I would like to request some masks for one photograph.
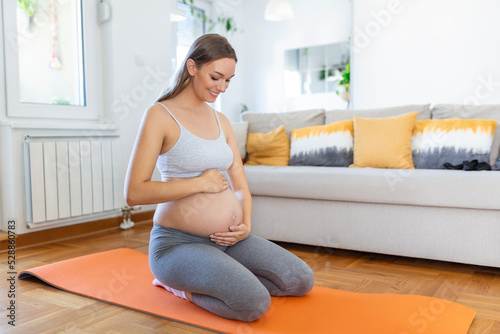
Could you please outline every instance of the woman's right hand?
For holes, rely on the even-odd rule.
[[[208,169],[201,174],[198,178],[201,184],[202,188],[202,192],[211,193],[217,193],[225,190],[229,188],[229,182],[226,178],[223,173],[216,169]]]

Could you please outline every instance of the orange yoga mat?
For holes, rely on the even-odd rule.
[[[34,276],[51,285],[60,289],[138,311],[223,333],[292,333],[378,334],[431,334],[466,334],[476,312],[462,305],[437,298],[408,295],[354,293],[315,286],[311,292],[302,297],[273,297],[271,307],[262,318],[252,323],[246,323],[222,318],[212,314],[187,301],[175,296],[162,288],[152,285],[153,276],[149,269],[148,256],[133,250],[123,248],[80,257],[38,267],[21,272],[19,278]]]

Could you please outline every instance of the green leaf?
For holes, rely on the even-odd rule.
[[[39,0],[17,0],[17,6],[25,11],[30,17],[37,11],[39,6],[38,1]]]

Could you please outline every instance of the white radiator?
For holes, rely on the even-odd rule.
[[[23,145],[26,220],[30,228],[43,227],[51,225],[64,225],[86,221],[108,216],[112,216],[121,211],[124,203],[122,188],[123,182],[120,174],[118,142],[118,135],[108,136],[26,136]]]

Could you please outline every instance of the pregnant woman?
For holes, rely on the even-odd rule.
[[[235,72],[237,58],[234,50],[225,38],[216,34],[206,34],[197,39],[192,46],[171,88],[145,113],[130,160],[125,187],[125,194],[128,205],[158,204],[154,216],[154,225],[150,235],[149,256],[150,267],[155,279],[153,283],[219,316],[249,322],[261,317],[270,306],[270,296],[300,296],[312,290],[314,279],[312,271],[307,264],[291,253],[275,244],[250,233],[252,201],[231,123],[223,114],[215,111],[207,104],[215,101],[220,94],[225,92]],[[155,163],[161,175],[161,181],[151,181]]]

